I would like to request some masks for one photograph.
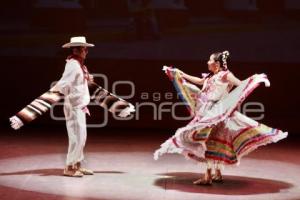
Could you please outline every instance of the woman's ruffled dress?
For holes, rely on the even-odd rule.
[[[210,160],[219,161],[224,164],[238,164],[243,156],[254,150],[260,146],[276,142],[287,137],[288,133],[280,130],[269,127],[254,120],[238,112],[238,108],[244,101],[260,84],[264,83],[266,87],[270,87],[270,82],[265,74],[257,74],[250,77],[243,81],[239,86],[232,90],[232,85],[227,81],[226,77],[230,71],[222,71],[205,80],[202,90],[184,80],[176,68],[165,67],[164,69],[169,78],[173,83],[180,97],[186,104],[194,119],[186,126],[178,129],[174,135],[162,144],[160,148],[154,154],[154,159],[156,160],[165,153],[179,153],[190,159],[202,162]]]

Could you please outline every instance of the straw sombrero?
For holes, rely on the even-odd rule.
[[[62,48],[67,48],[80,46],[87,47],[93,47],[96,45],[92,44],[86,42],[86,38],[83,36],[79,36],[77,37],[71,37],[70,42],[63,45]]]

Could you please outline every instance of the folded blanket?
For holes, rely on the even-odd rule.
[[[46,92],[37,98],[24,108],[15,115],[10,118],[11,126],[15,130],[20,128],[24,125],[34,120],[48,111],[52,106],[54,104],[58,102],[64,98],[64,95],[58,92],[54,92],[50,90]],[[120,117],[126,117],[135,111],[134,106],[130,103],[118,97],[104,89],[100,86],[95,83],[89,84],[89,89],[91,96],[91,101],[94,101],[95,103]]]

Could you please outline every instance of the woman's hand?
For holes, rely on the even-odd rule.
[[[185,73],[179,69],[176,70],[180,73],[180,74],[183,78],[185,75]]]

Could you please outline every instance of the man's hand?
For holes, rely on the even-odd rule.
[[[94,82],[94,76],[90,74],[89,75],[89,82]]]
[[[54,87],[50,88],[50,92],[58,92],[58,89],[56,85]]]

